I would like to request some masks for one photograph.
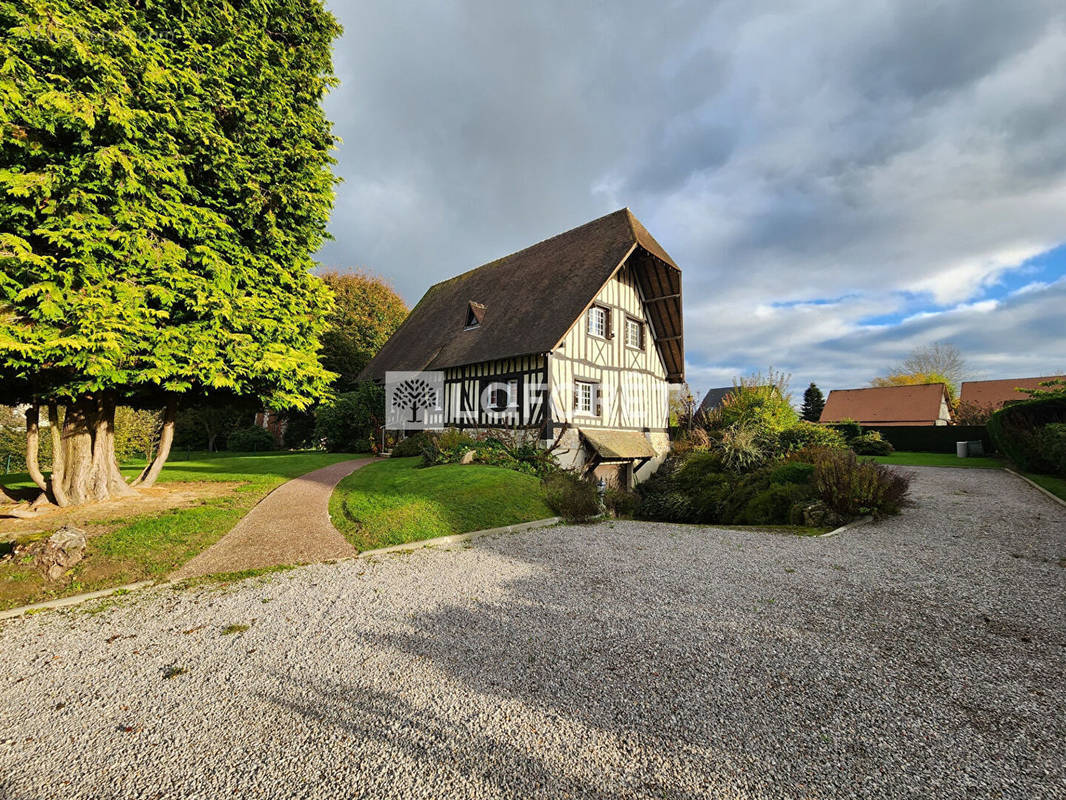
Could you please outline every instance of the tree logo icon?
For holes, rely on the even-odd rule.
[[[425,371],[405,372],[386,372],[387,428],[395,430],[419,430],[443,428],[443,414],[444,374],[439,371]]]

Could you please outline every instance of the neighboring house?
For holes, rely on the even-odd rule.
[[[443,371],[444,395],[440,420],[444,426],[470,429],[509,428],[550,447],[554,445],[563,466],[583,468],[614,484],[629,486],[653,473],[668,451],[669,385],[684,382],[683,330],[680,269],[628,209],[623,209],[431,287],[359,378],[383,381],[389,371]]]
[[[708,390],[700,404],[696,414],[706,414],[720,408],[728,397],[736,390],[737,386],[728,386],[730,387],[715,388]]]
[[[697,410],[697,414],[703,415],[714,411],[723,406],[728,398],[736,391],[738,387],[734,386],[710,389],[705,395]]]
[[[944,383],[925,384],[840,390],[831,390],[820,418],[821,423],[853,420],[867,426],[923,426],[946,425],[951,422],[950,402]]]
[[[1056,376],[977,381],[966,381],[961,384],[960,405],[996,411],[1009,401],[1019,401],[1028,399],[1028,395],[1023,393],[1018,389],[1038,389],[1043,382],[1054,380],[1066,380],[1066,376]]]

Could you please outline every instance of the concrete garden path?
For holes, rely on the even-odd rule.
[[[341,462],[313,471],[281,485],[261,501],[225,536],[181,567],[170,577],[177,580],[218,573],[232,572],[288,564],[311,563],[357,555],[357,550],[333,527],[328,510],[329,499],[335,486],[347,475],[372,462],[372,457]]]

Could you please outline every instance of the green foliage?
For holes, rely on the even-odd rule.
[[[777,434],[795,425],[799,418],[791,405],[788,390],[787,377],[771,370],[767,376],[757,375],[741,380],[726,397],[719,408],[710,414],[709,425],[712,429],[726,429],[736,426],[754,429],[762,433]]]
[[[551,452],[540,447],[534,442],[511,436],[505,431],[495,431],[476,438],[455,429],[448,429],[439,433],[428,435],[422,449],[424,466],[459,463],[472,452],[472,463],[503,467],[527,474],[544,477],[559,469],[557,461]]]
[[[122,463],[138,458],[146,458],[154,451],[162,421],[162,415],[156,411],[139,410],[121,406],[116,409],[115,422],[115,456]]]
[[[1040,428],[1038,435],[1038,451],[1041,457],[1053,473],[1066,476],[1066,423],[1050,423]]]
[[[616,487],[607,487],[604,494],[603,503],[608,513],[614,517],[633,517],[639,504],[639,497],[635,492]]]
[[[784,455],[808,447],[827,447],[843,449],[848,446],[843,434],[832,426],[822,425],[800,420],[796,425],[781,432],[779,439],[780,450]]]
[[[20,566],[12,562],[0,562],[0,610],[52,598],[99,590],[147,579],[162,579],[224,535],[264,496],[285,481],[318,468],[347,459],[350,455],[317,453],[285,454],[274,453],[252,456],[199,458],[192,461],[172,461],[162,470],[161,484],[216,482],[238,484],[236,489],[204,498],[200,504],[116,520],[103,532],[91,531],[86,558],[74,567],[71,582],[60,585],[53,584],[34,571],[29,580],[18,584],[12,580]]]
[[[848,445],[857,455],[885,456],[894,452],[894,447],[876,431],[867,431],[861,435],[853,438],[848,441]]]
[[[809,483],[772,483],[754,494],[734,521],[735,523],[756,525],[763,524],[771,525],[802,524],[802,516],[797,520],[793,512],[795,508],[814,496]]]
[[[736,472],[747,472],[764,464],[772,454],[771,444],[763,433],[754,426],[747,426],[736,423],[721,431],[720,435],[716,442],[716,451],[720,458],[723,466],[728,470]]]
[[[1044,456],[1040,430],[1050,424],[1066,423],[1066,397],[1052,397],[1024,401],[1006,406],[993,414],[986,427],[998,451],[1006,456],[1021,469],[1028,472],[1050,473],[1055,470],[1055,465]]]
[[[254,425],[236,429],[227,436],[227,449],[236,452],[250,452],[269,451],[278,449],[274,436],[264,428]]]
[[[328,451],[364,452],[370,450],[375,431],[383,424],[385,417],[385,390],[371,381],[366,381],[357,385],[354,391],[338,395],[334,400],[319,407],[317,411],[315,437],[319,440],[323,440]]]
[[[423,452],[430,440],[430,438],[427,433],[420,431],[406,437],[395,445],[391,451],[391,457],[398,458],[420,456]]]
[[[332,271],[323,273],[321,277],[333,292],[335,303],[329,318],[329,328],[323,333],[321,359],[324,367],[337,375],[333,385],[337,392],[349,392],[355,387],[360,373],[369,361],[381,348],[406,317],[408,310],[404,302],[388,283],[380,278],[360,271],[345,273]]]
[[[603,511],[596,483],[571,471],[557,470],[543,479],[542,483],[547,504],[555,513],[569,523],[585,522],[601,515]]]
[[[639,518],[668,522],[679,522],[683,523],[696,521],[697,513],[693,505],[692,492],[688,487],[681,487],[678,472],[682,465],[675,459],[669,459],[650,478],[638,485],[636,490],[639,498],[639,503],[636,513]]]
[[[852,439],[862,435],[863,431],[862,427],[857,421],[849,419],[845,419],[827,425],[829,428],[836,431],[842,435],[847,442]]]
[[[1066,399],[1066,379],[1050,379],[1039,384],[1039,388],[1034,389],[1026,388],[1020,389],[1020,392],[1028,395],[1029,399],[1037,400],[1058,399]]]
[[[812,482],[815,469],[814,465],[800,461],[789,461],[780,464],[773,468],[770,474],[770,484],[808,484]]]
[[[817,385],[812,382],[804,393],[803,403],[801,409],[801,418],[806,421],[814,423],[818,422],[825,404],[825,399],[823,393]]]
[[[815,457],[814,486],[820,499],[832,510],[847,519],[864,514],[882,515],[898,513],[907,502],[911,475],[869,460],[859,461],[851,450],[824,450]]]
[[[226,448],[228,435],[238,428],[251,424],[255,415],[255,405],[245,402],[234,401],[210,403],[202,402],[180,408],[176,417],[174,445],[180,448],[214,451]]]
[[[381,460],[360,469],[341,481],[330,499],[330,513],[334,524],[358,550],[362,550],[436,537],[529,522],[552,516],[536,478],[509,470],[480,465],[461,466],[447,465],[423,469],[416,458]]]
[[[291,410],[283,413],[282,418],[284,425],[283,442],[286,449],[315,449],[320,445],[315,438],[316,416],[314,410]]]
[[[161,391],[206,395],[220,390],[259,397],[271,406],[304,408],[327,392],[331,376],[318,362],[317,349],[332,303],[328,287],[311,273],[311,255],[323,241],[332,199],[331,149],[335,141],[320,104],[332,79],[331,44],[341,29],[319,0],[266,0],[254,3],[102,0],[93,3],[64,0],[24,0],[0,3],[0,196],[0,386],[10,402],[29,397],[68,399],[105,390],[149,406]]]

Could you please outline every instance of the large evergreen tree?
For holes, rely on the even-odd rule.
[[[331,375],[320,365],[316,351],[332,304],[329,289],[308,271],[323,236],[332,200],[331,149],[335,140],[320,104],[332,78],[331,45],[340,28],[319,0],[142,0],[21,0],[0,2],[0,248],[0,403],[27,403],[27,463],[43,497],[65,506],[131,492],[114,457],[114,413],[118,403],[165,410],[158,456],[133,485],[153,483],[169,452],[177,397],[256,396],[271,407],[305,407],[327,391]],[[47,407],[56,446],[50,479],[42,475],[35,456],[40,408]]]
[[[802,419],[811,422],[819,422],[825,403],[825,399],[821,390],[813,381],[804,392],[801,414]]]

